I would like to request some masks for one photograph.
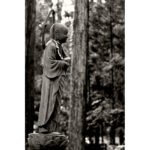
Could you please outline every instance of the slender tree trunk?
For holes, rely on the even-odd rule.
[[[113,48],[113,40],[112,27],[112,0],[109,0],[109,4],[110,14],[110,43],[111,55],[111,59],[112,59],[114,51]],[[111,86],[112,90],[112,107],[114,110],[115,103],[114,90],[115,92],[114,87],[114,70],[113,67],[111,72],[112,80],[112,88]]]
[[[87,66],[88,46],[88,0],[76,0],[75,3],[74,29],[73,46],[72,68],[71,69],[72,73],[71,86],[71,99],[70,110],[69,131],[69,150],[84,150],[85,134],[85,109],[87,97]]]
[[[33,130],[33,122],[34,106],[33,102],[34,102],[34,66],[34,54],[35,36],[35,0],[26,0],[26,13],[25,20],[26,18],[25,27],[25,37],[26,41],[25,55],[26,62],[25,69],[25,120],[25,135],[27,139],[28,134],[32,132]]]

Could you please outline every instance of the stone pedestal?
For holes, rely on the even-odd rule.
[[[38,133],[31,133],[30,135],[29,133],[28,141],[29,149],[32,150],[66,150],[66,149],[68,142],[68,138],[66,136],[59,133],[50,133],[46,134]]]

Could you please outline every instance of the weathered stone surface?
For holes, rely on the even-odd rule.
[[[37,133],[31,133],[30,135],[29,133],[28,141],[28,145],[29,143],[30,150],[65,150],[67,146],[68,142],[68,138],[66,136],[59,133],[51,133],[47,134]]]
[[[125,150],[125,146],[123,145],[115,146],[117,145],[108,145],[107,150]]]

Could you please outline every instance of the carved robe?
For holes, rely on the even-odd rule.
[[[66,57],[64,52],[61,46],[56,41],[52,40],[50,40],[47,45],[46,49],[44,50],[43,63],[43,72],[42,83],[41,98],[39,114],[39,118],[38,123],[39,129],[44,129],[42,132],[44,131],[51,132],[59,131],[59,126],[60,118],[59,120],[60,114],[60,103],[64,79],[66,74],[66,71],[68,66],[63,59],[65,57]]]

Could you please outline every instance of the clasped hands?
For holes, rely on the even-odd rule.
[[[69,65],[71,64],[71,58],[69,57],[65,57],[64,60],[68,66]]]

